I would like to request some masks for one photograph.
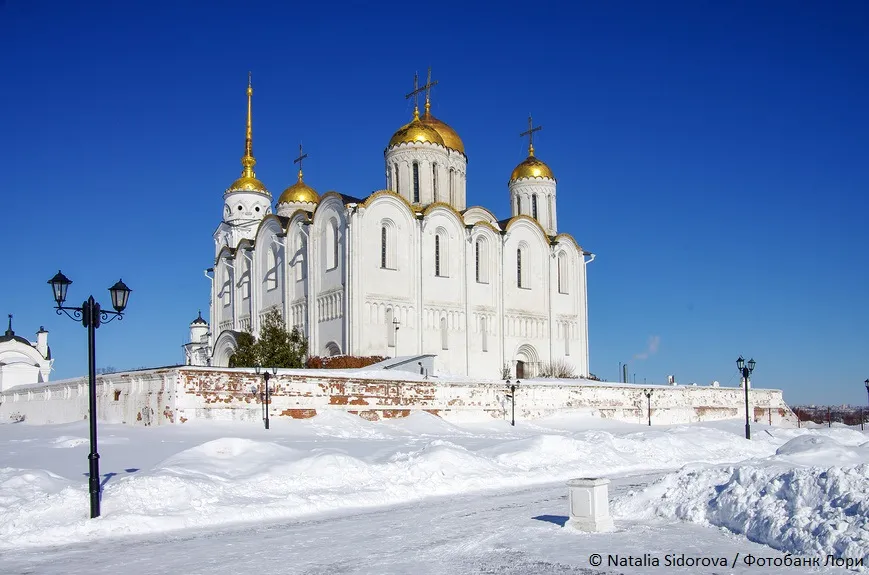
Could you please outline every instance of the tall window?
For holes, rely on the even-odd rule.
[[[439,234],[435,236],[435,276],[441,276],[441,271],[440,264],[441,266],[440,257],[440,236]]]
[[[557,262],[557,278],[558,292],[564,294],[568,294],[568,266],[567,255],[563,252],[561,252],[558,257]]]
[[[444,316],[440,320],[441,339],[442,349],[448,349],[448,339],[447,320]]]
[[[387,268],[387,227],[382,225],[381,232],[381,268]]]
[[[487,339],[487,322],[485,317],[481,318],[481,322],[482,352],[488,352]]]
[[[538,209],[537,194],[533,194],[535,195],[532,195],[532,217],[535,219],[539,218],[538,217]]]
[[[516,196],[516,201],[517,215],[522,213],[522,205],[521,196]]]
[[[478,283],[481,281],[480,276],[480,253],[481,249],[480,240],[475,243],[475,276]]]
[[[449,200],[451,204],[455,204],[455,190],[454,192],[455,184],[455,169],[450,167],[449,174]]]
[[[326,230],[324,230],[326,249],[326,269],[331,270],[336,268],[338,264],[338,251],[339,246],[338,242],[339,238],[338,225],[337,219],[331,218]]]
[[[433,195],[434,201],[438,201],[438,167],[437,163],[432,163],[432,175],[433,191]]]
[[[517,250],[517,287],[523,287],[522,282],[522,252],[521,248]]]
[[[487,275],[488,269],[488,254],[487,243],[484,238],[478,238],[475,243],[475,278],[478,283],[487,283],[488,279]]]
[[[398,164],[395,164],[394,167],[393,190],[393,191],[398,192],[399,192],[399,169]]]
[[[420,201],[419,170],[419,165],[416,161],[413,164],[413,203],[418,204]]]

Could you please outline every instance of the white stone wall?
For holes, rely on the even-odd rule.
[[[427,411],[448,419],[509,418],[511,405],[503,382],[490,380],[463,380],[425,379],[406,373],[368,373],[362,379],[349,372],[331,372],[327,370],[283,370],[270,382],[276,387],[270,406],[270,416],[278,426],[283,418],[311,417],[320,411],[337,409],[352,412],[368,419],[405,416],[417,411]],[[244,369],[179,367],[110,374],[98,376],[98,416],[101,421],[139,425],[181,424],[192,419],[255,421],[261,418],[262,404],[251,386],[260,390],[264,378]],[[693,423],[745,417],[743,391],[738,388],[679,386],[642,386],[573,380],[523,381],[516,392],[516,418],[522,420],[564,413],[583,413],[632,423],[647,424],[649,411],[643,388],[652,388],[651,417],[653,425]],[[63,423],[87,419],[88,389],[85,377],[45,384],[20,386],[0,393],[0,421],[21,421],[34,424]],[[755,422],[794,427],[797,421],[778,390],[751,389],[750,394],[751,418]]]

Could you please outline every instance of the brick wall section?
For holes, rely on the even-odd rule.
[[[431,379],[426,380],[410,375],[384,372],[384,379],[365,378],[329,370],[304,371],[284,370],[269,380],[273,391],[269,405],[269,415],[275,425],[288,418],[305,419],[325,410],[344,410],[369,420],[404,417],[421,410],[450,419],[490,417],[509,418],[511,405],[502,382]],[[191,420],[260,421],[263,413],[261,395],[265,377],[244,369],[172,367],[98,376],[98,415],[104,421],[142,425],[181,424]],[[646,424],[649,412],[643,386],[572,381],[565,383],[556,381],[521,384],[516,393],[516,417],[520,420],[576,411],[592,412],[601,417]],[[653,424],[674,424],[744,417],[744,397],[742,389],[683,386],[645,386],[652,389],[651,414]],[[87,380],[78,379],[14,388],[0,394],[0,420],[24,415],[30,423],[60,423],[87,418]],[[796,420],[779,390],[751,389],[751,399],[754,421],[796,426]]]

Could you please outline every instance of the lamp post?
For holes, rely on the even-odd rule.
[[[97,442],[97,413],[96,390],[95,345],[95,330],[103,323],[108,323],[117,318],[122,320],[131,290],[120,280],[109,289],[112,305],[115,311],[103,311],[92,295],[79,307],[71,307],[63,306],[71,280],[59,272],[47,282],[51,285],[58,315],[64,314],[76,321],[80,321],[88,329],[89,397],[90,450],[88,457],[89,463],[89,486],[91,519],[100,516],[100,489],[99,458]]]
[[[745,397],[746,420],[745,429],[745,433],[746,439],[750,439],[749,401],[748,384],[749,386],[749,377],[756,365],[755,360],[751,359],[746,363],[742,356],[740,355],[736,362],[738,368],[742,375]]]
[[[650,404],[652,393],[653,393],[651,389],[644,389],[643,392],[646,397],[647,397],[648,413],[648,426],[651,426],[651,404]]]
[[[255,374],[260,375],[261,371],[265,381],[265,388],[264,393],[261,393],[261,401],[263,401],[264,418],[264,425],[266,430],[270,429],[269,416],[270,391],[269,384],[269,379],[273,376],[277,376],[277,367],[272,367],[270,371],[267,367],[264,371],[260,365],[255,365]]]
[[[508,376],[505,380],[505,382],[509,391],[507,395],[511,400],[511,426],[515,426],[515,394],[516,388],[522,383],[517,379],[514,384]]]

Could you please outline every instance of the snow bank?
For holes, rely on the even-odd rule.
[[[848,445],[831,436],[803,435],[786,442],[769,458],[751,460],[740,465],[708,466],[691,465],[665,477],[640,493],[632,493],[614,503],[613,514],[617,517],[643,518],[666,517],[719,526],[782,551],[804,556],[834,556],[856,560],[861,558],[869,566],[869,442]],[[865,435],[857,434],[845,440],[865,439]]]

